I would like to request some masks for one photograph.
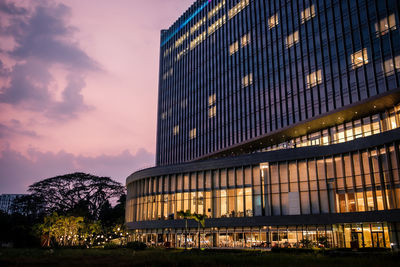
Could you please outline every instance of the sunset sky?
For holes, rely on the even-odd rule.
[[[101,176],[108,176],[124,184],[127,176],[135,170],[154,165],[160,29],[168,28],[195,0],[118,0],[10,1],[0,0],[0,193],[24,193],[29,185],[42,179],[77,171],[86,172]]]

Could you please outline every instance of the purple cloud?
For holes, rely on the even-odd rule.
[[[144,166],[152,166],[154,162],[154,155],[141,148],[136,154],[132,154],[128,151],[124,151],[119,154],[114,156],[108,155],[103,155],[95,157],[78,156],[62,151],[55,153],[49,152],[45,153],[33,149],[29,150],[27,156],[8,148],[1,152],[0,157],[0,194],[5,193],[25,193],[29,185],[43,179],[73,172],[84,172],[93,174],[99,176],[108,176],[115,180],[125,184],[126,177],[136,170]]]
[[[10,38],[16,43],[12,51],[0,51],[8,57],[18,62],[9,70],[5,69],[3,62],[0,57],[0,74],[10,79],[9,85],[0,86],[0,103],[11,104],[20,108],[40,112],[48,118],[62,121],[76,118],[80,113],[92,109],[85,102],[81,93],[85,86],[85,74],[95,71],[101,71],[101,67],[80,48],[78,43],[74,41],[74,33],[78,30],[67,23],[70,16],[70,8],[63,4],[55,4],[51,2],[43,1],[32,3],[33,7],[29,10],[22,7],[18,7],[13,3],[4,0],[0,0],[0,14],[4,15],[8,22],[0,25],[0,36]],[[57,82],[51,71],[56,66],[67,72],[67,84],[62,93],[62,101],[56,101],[52,93]]]

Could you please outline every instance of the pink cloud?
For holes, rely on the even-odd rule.
[[[0,188],[5,192],[20,192],[25,190],[26,186],[39,179],[74,171],[91,172],[95,174],[116,177],[122,182],[136,168],[153,165],[153,153],[143,151],[155,151],[155,142],[160,30],[168,27],[195,1],[191,0],[162,0],[140,1],[123,0],[111,1],[107,0],[89,1],[71,0],[45,1],[23,1],[19,2],[0,0]]]

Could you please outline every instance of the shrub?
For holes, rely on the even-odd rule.
[[[128,248],[135,250],[143,250],[147,248],[147,245],[145,243],[137,241],[132,241],[134,242],[128,242],[126,246]]]
[[[114,243],[108,243],[104,245],[104,249],[116,249],[121,247],[121,246]]]

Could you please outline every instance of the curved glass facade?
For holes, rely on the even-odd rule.
[[[396,209],[400,208],[400,180],[398,164],[399,160],[399,143],[330,156],[291,161],[267,162],[255,165],[235,166],[228,168],[198,171],[145,178],[128,184],[129,189],[127,221],[166,220],[179,219],[176,211],[189,210],[193,213],[204,214],[209,218],[293,215],[356,212]]]
[[[128,228],[136,232],[135,239],[151,244],[170,243],[174,246],[233,247],[294,247],[313,246],[358,248],[365,247],[400,247],[400,3],[396,0],[377,1],[373,0],[198,0],[167,30],[161,31],[158,107],[156,167],[138,171],[127,178],[126,220]],[[203,229],[191,219],[187,223],[177,215],[180,210],[206,215],[206,224]]]

